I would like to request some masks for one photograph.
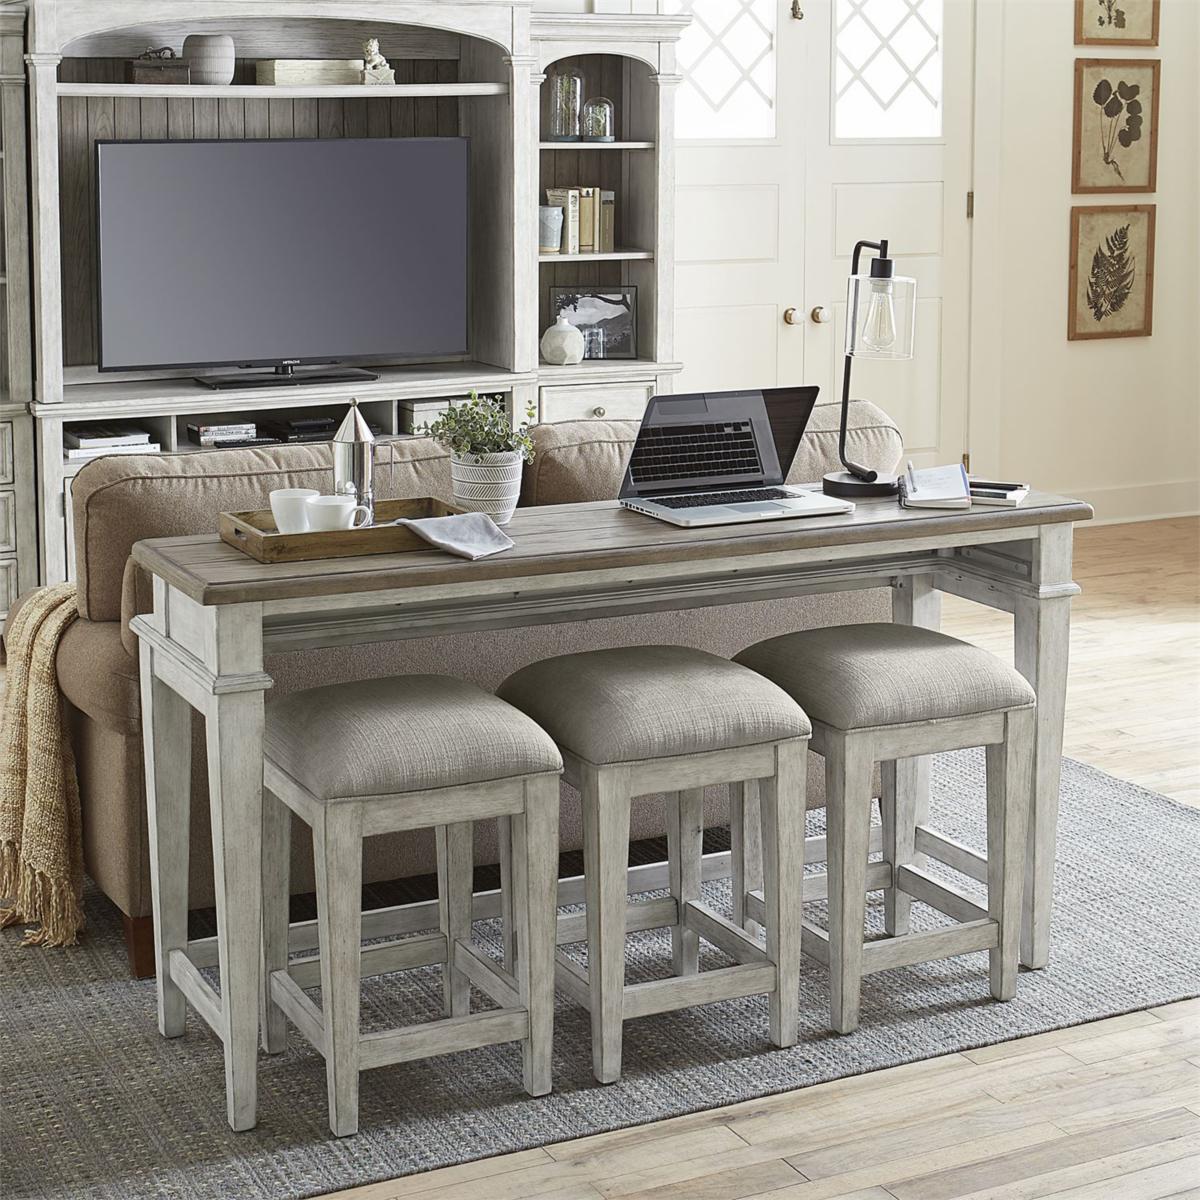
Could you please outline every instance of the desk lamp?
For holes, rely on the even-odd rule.
[[[854,463],[847,457],[846,446],[852,358],[903,360],[913,358],[915,322],[916,283],[914,279],[894,274],[894,262],[888,255],[888,243],[886,239],[879,242],[860,241],[854,246],[851,275],[848,283],[845,358],[839,439],[839,458],[846,470],[825,474],[822,488],[826,494],[852,499],[895,495],[898,489],[895,476],[884,476]],[[864,249],[877,251],[877,256],[870,261],[868,274],[860,274],[860,258]]]

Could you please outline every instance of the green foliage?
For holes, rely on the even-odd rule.
[[[1098,246],[1094,254],[1085,298],[1096,322],[1121,311],[1130,295],[1136,275],[1136,260],[1129,252],[1129,225],[1125,224],[1106,237],[1103,244]]]
[[[514,430],[502,396],[481,397],[472,389],[469,400],[451,408],[436,421],[426,426],[424,431],[439,444],[461,458],[471,458],[478,463],[484,455],[516,451],[526,463],[534,458],[534,449],[528,426],[535,418],[535,412],[531,407],[527,413],[527,422]]]

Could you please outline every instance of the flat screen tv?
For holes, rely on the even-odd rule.
[[[353,377],[355,372],[295,373],[298,365],[459,357],[468,351],[468,140],[459,138],[97,142],[99,282],[98,333],[100,371],[231,366],[276,368],[274,374],[199,378],[212,386],[244,386]]]

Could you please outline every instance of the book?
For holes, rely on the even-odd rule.
[[[985,506],[1018,507],[1029,494],[1030,489],[1027,484],[970,479],[970,494],[972,503]]]
[[[615,192],[608,190],[600,190],[599,219],[599,229],[596,247],[599,253],[613,253],[615,249]]]
[[[561,254],[578,254],[580,250],[580,222],[579,218],[580,198],[579,188],[551,188],[546,190],[547,204],[563,208],[564,214]]]
[[[261,85],[324,85],[361,83],[365,60],[279,59],[262,59],[256,63],[256,84]]]
[[[960,464],[915,470],[910,461],[907,471],[900,474],[898,481],[900,504],[906,508],[932,508],[963,509],[971,507],[970,485],[965,468]]]
[[[135,426],[117,423],[107,425],[79,426],[64,431],[63,436],[64,445],[70,448],[107,448],[130,445],[130,446],[150,444],[151,435],[147,431]]]
[[[257,435],[257,425],[252,422],[241,422],[239,423],[228,423],[199,425],[188,422],[187,429],[188,439],[195,444],[205,448],[217,442],[239,439],[254,439]]]
[[[147,454],[160,452],[160,443],[148,442],[147,443],[129,444],[100,447],[66,448],[66,458],[70,461],[86,460],[106,456],[124,454]]]
[[[590,253],[596,250],[599,220],[598,197],[597,189],[593,187],[579,187],[579,253]]]

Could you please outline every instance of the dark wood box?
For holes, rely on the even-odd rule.
[[[127,61],[125,81],[132,84],[170,84],[185,85],[190,84],[190,66],[185,60],[176,59],[136,59]]]

